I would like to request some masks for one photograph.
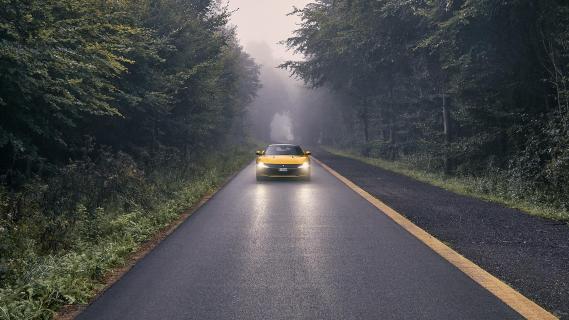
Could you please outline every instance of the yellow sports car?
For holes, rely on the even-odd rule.
[[[287,177],[302,178],[310,181],[311,171],[310,151],[303,151],[301,147],[297,145],[285,144],[273,144],[268,146],[265,150],[257,151],[256,166],[256,176],[258,181],[265,178],[280,177]]]

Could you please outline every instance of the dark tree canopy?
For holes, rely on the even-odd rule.
[[[209,0],[128,0],[124,1],[90,0],[26,0],[22,1],[0,0],[0,15],[0,176],[11,185],[33,174],[41,174],[84,155],[89,147],[95,152],[99,146],[109,146],[134,156],[155,155],[167,150],[188,156],[223,140],[231,130],[243,129],[242,120],[246,105],[250,103],[259,85],[257,64],[239,47],[232,29],[227,28],[228,12]]]
[[[569,180],[569,40],[569,3],[561,0],[546,1],[446,0],[375,0],[319,0],[293,12],[303,20],[300,27],[286,42],[291,49],[304,54],[306,60],[285,62],[282,66],[311,86],[325,86],[347,99],[333,121],[321,118],[304,127],[319,128],[313,134],[324,138],[324,144],[359,145],[364,153],[389,159],[413,159],[421,166],[452,173],[474,174],[506,169],[515,181],[531,181],[535,190],[546,190],[551,194],[566,194]],[[350,128],[350,135],[337,127]]]
[[[259,67],[238,43],[234,30],[228,26],[229,12],[214,0],[0,0],[0,295],[2,319],[51,319],[62,305],[88,302],[107,272],[120,265],[142,242],[147,241],[219,184],[221,180],[249,159],[246,120],[247,107],[255,97],[259,85]]]

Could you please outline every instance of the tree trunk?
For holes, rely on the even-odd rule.
[[[445,143],[449,143],[451,139],[450,134],[450,119],[449,112],[446,101],[446,96],[444,91],[443,90],[442,97],[442,103],[443,123],[443,130],[445,138]]]
[[[365,143],[368,143],[369,141],[369,124],[368,109],[367,105],[364,105],[363,108],[362,112],[360,114],[360,118],[362,122],[363,126],[363,130]]]
[[[368,143],[369,141],[369,120],[365,114],[362,118],[363,123],[364,127],[364,135],[365,143]]]
[[[393,117],[391,117],[389,123],[389,142],[392,143],[393,143],[395,138],[394,137],[394,132],[393,127],[394,129]]]
[[[451,170],[451,167],[449,151],[449,147],[451,140],[450,116],[446,100],[446,94],[443,86],[442,95],[442,106],[443,126],[443,130],[445,139],[444,144],[444,173],[449,174]]]
[[[389,98],[390,102],[389,109],[389,141],[390,143],[394,143],[394,132],[393,127],[394,129],[394,117],[395,111],[394,93],[394,89],[392,85],[391,85],[389,89]]]

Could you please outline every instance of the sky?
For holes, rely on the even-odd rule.
[[[301,57],[293,56],[293,52],[287,52],[285,46],[277,43],[291,36],[293,30],[297,29],[296,25],[300,20],[295,16],[287,16],[287,13],[292,11],[293,6],[302,8],[311,0],[229,0],[229,7],[233,10],[238,10],[232,14],[231,24],[236,25],[238,36],[246,51],[249,44],[257,42],[264,42],[270,46],[273,52],[274,57],[280,61],[292,59],[301,59]]]

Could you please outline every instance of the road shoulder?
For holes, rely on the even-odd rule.
[[[509,285],[563,319],[569,318],[569,307],[566,303],[569,298],[569,275],[565,270],[569,269],[569,229],[566,224],[526,215],[516,210],[503,207],[499,205],[459,195],[365,163],[319,150],[317,157],[326,164],[368,192],[407,217],[411,221]]]
[[[55,314],[54,319],[59,320],[69,320],[74,319],[86,309],[90,305],[100,297],[110,288],[116,283],[127,273],[141,260],[152,251],[183,224],[188,218],[202,207],[230,182],[249,164],[249,162],[229,176],[214,190],[205,195],[194,205],[181,213],[179,217],[168,225],[160,230],[149,240],[140,245],[140,247],[127,258],[122,266],[117,268],[106,274],[102,282],[102,288],[96,292],[95,296],[90,300],[88,304],[79,304],[65,305]]]

